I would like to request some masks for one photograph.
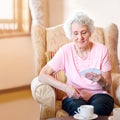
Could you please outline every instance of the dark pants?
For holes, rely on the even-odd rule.
[[[82,105],[93,105],[94,107],[94,113],[98,115],[110,115],[110,114],[112,111],[114,107],[114,100],[110,95],[104,94],[97,94],[95,95],[94,95],[87,101],[84,100],[80,98],[81,99],[77,99],[69,98],[68,97],[63,100],[62,103],[62,109],[66,111],[68,113],[70,114],[68,115],[73,115],[76,113],[74,112],[78,110],[76,109]]]

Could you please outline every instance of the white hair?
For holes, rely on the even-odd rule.
[[[63,28],[65,32],[67,38],[71,39],[71,27],[72,23],[77,23],[81,25],[87,25],[91,33],[93,33],[94,29],[94,23],[92,19],[90,18],[84,13],[80,11],[78,11],[76,12],[67,19],[64,23]]]

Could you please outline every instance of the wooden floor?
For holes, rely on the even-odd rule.
[[[21,89],[11,90],[7,92],[7,91],[0,92],[0,119],[3,120],[39,120],[39,104],[34,101],[31,95],[31,93],[30,89],[26,88]]]

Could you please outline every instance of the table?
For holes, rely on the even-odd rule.
[[[67,117],[54,118],[52,118],[46,119],[49,120],[77,120],[75,119],[71,116],[67,116]],[[98,116],[98,118],[94,120],[108,120],[108,116]]]

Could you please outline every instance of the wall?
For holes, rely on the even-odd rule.
[[[30,36],[24,36],[22,37],[18,37],[4,38],[0,38],[0,83],[3,83],[1,84],[0,85],[0,90],[16,87],[27,85],[29,85],[34,76],[34,68],[33,53],[32,42]]]
[[[90,16],[94,19],[96,27],[97,26],[102,26],[104,27],[108,25],[108,24],[112,22],[118,25],[119,30],[120,28],[120,13],[119,15],[120,7],[119,8],[120,1],[118,0],[48,0],[49,2],[49,25],[52,26],[59,24],[64,22],[65,20],[74,10],[81,9],[87,12],[89,16]],[[120,37],[119,39],[118,50],[119,50],[118,55],[120,60]]]
[[[34,64],[33,51],[31,37],[29,36],[23,36],[21,37],[1,38],[0,39],[0,119],[3,120],[39,120],[39,115],[40,117],[39,110],[39,104],[33,100],[33,98],[30,89],[30,84],[34,76]]]

